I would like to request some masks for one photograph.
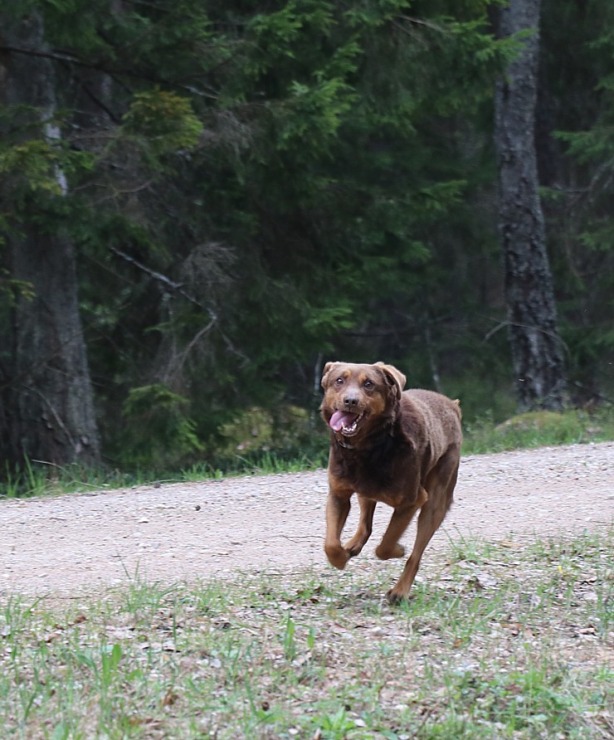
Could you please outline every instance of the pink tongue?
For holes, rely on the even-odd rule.
[[[338,410],[333,413],[333,414],[329,422],[330,427],[335,431],[341,431],[344,426],[349,427],[354,421],[358,416],[355,414],[349,413]]]

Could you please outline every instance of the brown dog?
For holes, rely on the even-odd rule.
[[[374,510],[379,501],[394,508],[388,527],[375,552],[380,559],[401,558],[406,553],[399,541],[416,511],[420,510],[414,547],[398,582],[387,594],[388,601],[395,603],[406,598],[414,581],[423,552],[451,506],[458,471],[462,438],[460,403],[428,390],[403,390],[407,378],[395,368],[379,362],[373,365],[330,362],[324,368],[322,383],[325,392],[321,408],[322,417],[332,431],[328,470],[329,492],[327,501],[325,551],[330,564],[342,570],[350,558],[359,554],[371,535]],[[350,500],[354,492],[358,495],[360,514],[357,532],[342,546],[340,538],[350,510]]]

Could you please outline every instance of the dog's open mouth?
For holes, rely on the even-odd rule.
[[[336,432],[340,432],[346,436],[351,436],[357,432],[358,426],[364,415],[364,412],[359,414],[338,410],[333,413],[329,422],[330,427]]]

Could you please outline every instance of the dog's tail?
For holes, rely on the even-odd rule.
[[[455,399],[454,401],[453,399],[453,404],[456,412],[457,412],[459,419],[462,420],[462,412],[459,399]]]

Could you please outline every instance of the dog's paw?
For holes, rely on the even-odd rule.
[[[408,595],[396,592],[394,588],[389,590],[386,594],[386,599],[390,605],[399,605],[408,601]]]
[[[343,570],[351,556],[348,551],[339,545],[340,546],[325,548],[326,555],[329,563],[338,569]]]
[[[396,543],[393,548],[386,547],[381,544],[376,548],[375,553],[378,558],[382,560],[386,560],[396,558],[400,558],[404,557],[405,553],[405,548],[400,543]]]
[[[355,544],[352,539],[344,544],[344,549],[348,554],[350,558],[356,557],[362,551],[364,544],[359,542]]]

